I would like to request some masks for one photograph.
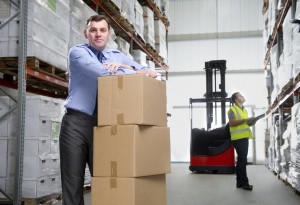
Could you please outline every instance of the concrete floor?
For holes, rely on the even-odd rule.
[[[264,165],[250,165],[247,167],[249,180],[254,187],[254,191],[247,191],[235,188],[235,174],[201,174],[191,173],[188,168],[190,164],[186,163],[172,163],[172,173],[167,175],[167,205],[248,205],[300,205],[300,195],[295,194],[295,193],[291,187],[287,186],[280,180],[269,170]],[[85,193],[85,205],[90,205],[91,193]]]

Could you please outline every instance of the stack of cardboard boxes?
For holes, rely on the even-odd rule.
[[[170,173],[170,132],[167,126],[166,99],[166,87],[165,83],[146,76],[141,74],[130,75],[103,77],[99,78],[98,83],[98,127],[94,127],[94,162],[92,182],[92,204],[121,205],[166,205],[166,173]]]

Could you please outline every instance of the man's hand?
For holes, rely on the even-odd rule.
[[[112,73],[115,72],[120,68],[130,69],[132,70],[133,68],[131,66],[119,63],[107,62],[108,63],[104,63],[102,64],[106,67],[104,68],[108,70]]]
[[[154,70],[137,70],[136,73],[139,73],[147,75],[147,73],[150,77],[155,78],[157,77],[158,73]]]

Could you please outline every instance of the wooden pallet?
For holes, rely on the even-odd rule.
[[[285,96],[290,89],[293,88],[293,79],[290,79],[288,83],[283,87],[280,94],[278,94],[278,98],[280,99],[281,97]]]
[[[126,18],[121,15],[117,17],[119,22],[121,22],[121,23],[127,30],[131,32],[135,32],[135,29],[133,24]]]
[[[155,49],[156,48],[151,47],[153,46],[148,43],[146,43],[146,48],[149,50],[152,55],[157,56],[158,55]]]
[[[26,59],[26,63],[27,67],[29,67],[33,69],[48,75],[54,77],[58,78],[62,80],[68,80],[68,76],[67,72],[48,63],[35,57],[27,57]],[[18,57],[1,57],[0,60],[0,72],[9,74],[10,75],[17,76],[18,64]]]
[[[145,38],[142,38],[136,31],[135,33],[136,37],[143,43],[146,44],[146,43],[144,39]]]
[[[58,194],[53,194],[45,196],[38,198],[23,198],[22,201],[22,205],[52,205],[54,201],[60,201],[62,197],[61,198],[61,193],[56,193]]]

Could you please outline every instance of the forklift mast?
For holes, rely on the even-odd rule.
[[[226,101],[228,101],[227,96],[228,95],[225,90],[225,78],[226,64],[226,60],[213,60],[211,61],[205,62],[205,66],[204,70],[206,71],[206,92],[204,96],[206,98],[207,126],[207,130],[210,130],[211,126],[211,124],[213,121],[213,102],[215,105],[215,112],[217,108],[217,102],[221,102],[221,119],[222,125],[225,125],[226,121]],[[217,87],[217,72],[221,73],[220,74],[220,83]]]

